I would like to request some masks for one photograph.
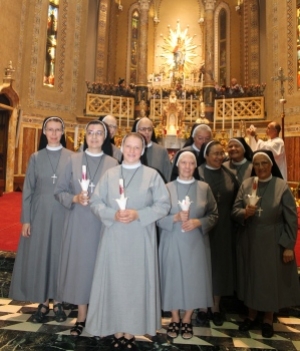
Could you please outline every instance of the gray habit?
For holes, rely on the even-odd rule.
[[[62,173],[69,156],[72,152],[64,148],[57,151],[46,150],[45,148],[31,155],[27,169],[23,188],[22,199],[22,208],[21,223],[30,223],[31,229],[31,234],[29,238],[21,236],[20,239],[10,287],[9,297],[21,301],[30,301],[42,303],[51,298],[58,301],[57,290],[57,283],[58,265],[64,218],[66,209],[54,199],[55,178],[52,178],[53,174],[58,176]]]
[[[251,177],[252,167],[252,163],[249,161],[247,159],[245,163],[241,165],[237,165],[230,161],[231,160],[224,162],[223,165],[232,172],[235,176],[239,184],[239,185],[246,179],[250,177]]]
[[[92,157],[84,153],[78,153],[71,156],[64,171],[59,178],[55,190],[55,196],[58,201],[69,210],[66,215],[63,234],[58,277],[58,296],[60,301],[76,304],[88,304],[89,300],[98,245],[100,240],[101,222],[92,212],[89,205],[85,206],[72,202],[74,196],[82,191],[78,180],[82,178],[82,165],[88,165],[87,170],[88,179],[92,179],[94,184],[97,184],[103,173],[108,169],[117,165],[118,161],[107,155],[103,154],[97,157]],[[89,188],[89,196],[91,196],[91,188]]]
[[[167,150],[162,146],[154,142],[152,142],[152,146],[146,148],[146,154],[147,162],[148,166],[157,170],[163,178],[165,182],[169,182],[168,181],[170,177],[171,165],[170,158],[169,158]]]
[[[170,207],[169,193],[162,179],[156,171],[143,165],[136,169],[125,169],[121,165],[107,171],[103,176],[95,190],[92,200],[91,209],[104,225],[104,231],[99,244],[86,326],[86,330],[92,335],[104,336],[120,332],[125,332],[136,335],[150,334],[155,335],[156,329],[160,327],[160,319],[161,315],[157,252],[157,239],[155,225],[155,221],[166,215]],[[116,199],[120,198],[119,189],[119,181],[121,177],[121,167],[127,200],[126,208],[137,210],[139,219],[127,224],[115,221],[115,214],[118,209]]]
[[[238,272],[238,296],[250,308],[261,311],[277,312],[282,308],[300,304],[300,290],[296,264],[295,260],[288,263],[283,263],[283,248],[294,249],[297,235],[297,213],[294,198],[286,182],[280,178],[274,177],[268,182],[258,182],[257,195],[261,197],[257,205],[263,211],[257,211],[255,215],[244,220],[245,209],[247,202],[247,195],[252,193],[253,177],[244,181],[239,190],[232,212],[233,218],[241,224],[237,244]]]
[[[209,184],[212,191],[217,202],[218,210],[218,222],[209,235],[211,247],[213,285],[213,292],[215,296],[221,296],[232,295],[234,291],[235,278],[235,252],[234,229],[233,223],[231,217],[231,212],[237,191],[238,187],[237,181],[232,173],[222,166],[220,169],[215,170],[207,169],[203,163],[198,169],[200,175],[200,179]]]
[[[199,308],[207,308],[213,305],[210,245],[209,238],[209,232],[216,223],[218,216],[217,205],[211,190],[207,184],[201,181],[195,181],[191,184],[183,184],[176,180],[167,184],[171,197],[171,210],[169,215],[158,221],[157,224],[160,229],[159,257],[162,301],[162,309],[166,311],[181,309],[187,310]],[[200,220],[202,225],[189,232],[182,232],[181,227],[182,222],[173,222],[173,216],[181,210],[178,201],[184,200],[185,196],[189,196],[192,203],[190,207],[190,214],[189,218],[196,218]]]

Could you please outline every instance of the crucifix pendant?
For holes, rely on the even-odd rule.
[[[56,181],[57,177],[55,174],[55,172],[51,178],[53,179],[53,184],[55,184],[55,179]]]
[[[91,190],[91,192],[92,194],[95,187],[95,186],[92,181],[89,185],[89,186]]]
[[[258,216],[261,217],[261,212],[264,210],[260,207],[258,210],[257,208]]]

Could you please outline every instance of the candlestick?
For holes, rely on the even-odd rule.
[[[223,109],[222,124],[222,130],[225,130],[225,96],[223,96]]]
[[[162,103],[163,105],[162,100],[162,89],[160,92],[160,116],[162,116]]]
[[[74,149],[76,149],[78,144],[78,126],[75,127],[74,138]]]
[[[191,124],[193,122],[192,109],[192,104],[193,98],[191,95],[190,100],[190,110],[191,120]]]
[[[129,98],[127,98],[127,128],[129,128]]]
[[[112,116],[113,112],[113,97],[111,94],[110,99],[110,113]]]
[[[122,97],[120,97],[119,104],[120,104],[119,107],[119,127],[121,127],[121,121],[122,107]]]
[[[234,97],[232,100],[232,124],[231,122],[232,126],[231,128],[234,129]]]
[[[86,165],[82,165],[82,180],[87,180]]]

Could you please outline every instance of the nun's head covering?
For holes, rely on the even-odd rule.
[[[105,122],[98,120],[92,120],[86,125],[85,130],[86,132],[90,125],[94,125],[97,124],[102,125],[102,126],[104,130],[104,140],[101,148],[104,153],[110,156],[113,156],[113,152],[112,147],[110,140],[110,136],[109,132],[108,127]],[[84,139],[83,151],[85,151],[88,147],[86,140],[86,135]]]
[[[212,131],[210,127],[206,124],[202,123],[195,123],[192,127],[189,138],[186,141],[183,147],[189,146],[193,144],[194,143],[194,139],[195,135],[198,130],[202,130],[211,133],[212,136]]]
[[[141,154],[140,160],[142,164],[148,166],[146,153],[147,151],[146,144],[146,140],[144,136],[141,133],[137,132],[130,132],[124,136],[121,143],[121,149],[120,147],[122,154],[121,163],[122,163],[124,159],[123,154],[123,146],[126,139],[131,136],[134,136],[142,140],[143,150]]]
[[[42,131],[40,138],[38,150],[40,150],[46,148],[48,141],[46,136],[45,133],[46,126],[49,121],[51,121],[60,122],[62,126],[62,135],[60,141],[60,142],[63,147],[66,147],[66,141],[64,132],[65,128],[63,120],[60,117],[56,116],[48,116],[50,117],[45,118],[43,122]]]
[[[141,117],[143,118],[137,118],[134,123],[132,128],[131,132],[139,132],[138,129],[139,122],[140,122],[144,119],[149,119],[147,120],[151,121],[152,125],[153,125],[153,123],[150,118],[146,117]],[[155,133],[155,131],[154,126],[153,126],[153,130],[151,138],[152,143],[153,142],[158,143]]]
[[[234,137],[229,140],[228,145],[230,142],[231,141],[235,141],[239,143],[244,149],[244,156],[248,161],[252,162],[253,152],[251,148],[247,143],[243,137]]]
[[[108,127],[108,123],[110,123],[107,121],[113,118],[115,120],[117,119],[112,115],[106,115],[104,116],[100,116],[99,119],[100,121],[105,122]],[[110,139],[111,143],[114,144],[115,144],[114,137]]]
[[[208,155],[211,148],[212,147],[215,145],[220,145],[222,144],[218,141],[216,140],[212,140],[207,143],[202,144],[199,155],[199,165],[201,165],[206,162],[206,156]]]
[[[272,165],[271,172],[272,176],[277,177],[283,179],[282,175],[273,155],[272,151],[263,149],[259,149],[261,150],[258,150],[253,153],[253,157],[252,161],[254,164],[255,158],[255,157],[262,154],[267,157]],[[256,176],[255,171],[253,166],[251,176]]]
[[[179,159],[181,158],[184,153],[194,154],[196,161],[196,167],[193,175],[195,179],[200,180],[198,169],[199,163],[198,159],[197,152],[193,150],[180,150],[175,156],[174,161],[173,159],[173,164],[171,176],[170,182],[176,179],[179,175],[178,164]]]

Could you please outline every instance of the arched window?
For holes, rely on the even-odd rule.
[[[137,80],[137,72],[138,50],[139,28],[139,13],[137,9],[135,9],[132,13],[131,19],[130,38],[130,58],[129,62],[130,62],[129,66],[130,66],[129,80],[130,84],[136,84]]]
[[[58,18],[59,10],[59,0],[49,0],[48,7],[47,37],[45,53],[44,74],[43,82],[44,86],[54,87],[55,77],[55,63],[56,59],[57,37]]]
[[[226,86],[227,68],[227,54],[226,56],[227,50],[227,17],[225,9],[222,9],[219,14],[219,36],[218,49],[219,53],[218,68],[219,70],[218,74],[219,80],[219,84],[225,84]]]
[[[300,0],[297,0],[297,17],[296,21],[297,25],[297,88],[300,89]]]

